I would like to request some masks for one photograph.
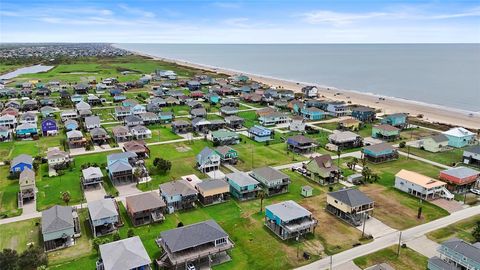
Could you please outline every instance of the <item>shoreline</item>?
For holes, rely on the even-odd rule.
[[[474,129],[480,129],[480,112],[475,112],[442,106],[437,104],[431,104],[423,102],[394,97],[385,96],[371,93],[367,93],[356,90],[349,90],[317,84],[278,78],[225,68],[217,67],[204,64],[190,62],[185,60],[166,58],[136,51],[128,50],[131,52],[138,55],[191,68],[229,75],[242,74],[249,76],[252,80],[272,86],[293,90],[295,92],[301,92],[301,88],[307,85],[315,85],[319,90],[319,94],[321,98],[343,101],[372,107],[380,110],[386,114],[405,112],[412,116],[423,115],[421,120],[433,123],[435,122]],[[383,98],[386,100],[379,100]]]

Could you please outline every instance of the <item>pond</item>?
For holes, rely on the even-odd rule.
[[[26,74],[30,74],[35,73],[44,72],[48,71],[54,67],[54,66],[35,65],[33,66],[25,67],[17,69],[14,71],[4,74],[5,75],[0,75],[0,79],[11,79],[16,77],[20,75]]]

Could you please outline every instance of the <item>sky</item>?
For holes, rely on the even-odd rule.
[[[195,1],[177,0],[114,0],[100,1],[52,0],[48,1],[22,0],[0,0],[0,42],[97,42],[120,43],[480,43],[480,0],[460,1],[397,1],[341,0],[333,1],[277,0],[215,1],[199,0]]]

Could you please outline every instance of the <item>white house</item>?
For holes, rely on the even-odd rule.
[[[446,187],[446,183],[429,177],[415,172],[403,169],[395,175],[395,188],[410,194],[421,198],[426,200],[430,200],[440,198],[453,199],[454,195],[449,192]]]

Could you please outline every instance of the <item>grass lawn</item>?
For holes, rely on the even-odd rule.
[[[8,217],[17,216],[21,214],[22,210],[17,208],[17,196],[19,189],[18,179],[13,179],[11,180],[6,177],[9,175],[9,166],[0,166],[0,217],[3,216]]]
[[[363,125],[357,133],[362,137],[365,138],[367,137],[371,137],[372,133],[372,128],[373,124],[369,123],[367,123]]]
[[[409,248],[401,248],[399,257],[397,254],[397,246],[392,246],[387,248],[386,248],[370,254],[354,259],[353,262],[358,266],[363,269],[367,267],[375,265],[381,263],[387,263],[395,269],[398,270],[423,270],[427,268],[428,258]]]
[[[244,126],[248,128],[258,124],[256,112],[254,111],[244,111],[238,113],[238,116],[243,118],[245,119]]]
[[[336,122],[331,122],[329,123],[324,123],[316,124],[314,125],[320,127],[325,128],[331,130],[336,130],[338,126],[338,123]]]
[[[439,173],[442,169],[424,162],[412,159],[408,159],[404,156],[400,156],[398,160],[377,164],[367,162],[367,166],[375,173],[377,173],[380,177],[379,184],[389,187],[394,185],[395,174],[399,172],[402,169],[404,169],[417,172],[418,173],[426,175],[433,178],[438,178]]]
[[[17,156],[21,154],[27,154],[33,157],[40,155],[41,156],[46,156],[46,152],[49,147],[59,147],[63,149],[61,146],[61,142],[62,138],[65,138],[63,134],[60,134],[56,136],[41,137],[37,140],[22,140],[18,141],[4,142],[0,143],[0,160],[10,160]]]
[[[146,139],[145,142],[148,143],[164,141],[168,141],[172,140],[181,139],[182,137],[176,134],[171,131],[171,126],[169,125],[156,124],[154,125],[150,125],[146,126],[152,131],[152,136],[150,139]]]
[[[430,152],[420,149],[412,147],[410,147],[410,153],[417,156],[436,162],[450,166],[452,166],[453,163],[457,163],[462,162],[463,150],[464,149],[454,149],[443,152],[435,153]],[[407,149],[403,149],[404,152],[407,152]]]
[[[412,141],[413,140],[418,140],[422,138],[433,136],[438,134],[438,132],[433,131],[425,129],[419,128],[408,128],[410,129],[405,129],[400,132],[400,136],[402,140]]]
[[[36,218],[23,221],[19,221],[14,223],[4,224],[0,225],[0,250],[3,250],[5,248],[15,249],[19,254],[28,248],[28,244],[31,243],[38,245],[42,244],[41,241],[40,226],[35,225],[40,222],[40,218]]]
[[[480,216],[475,216],[468,219],[460,221],[443,228],[434,231],[427,234],[428,238],[439,243],[443,242],[453,237],[455,237],[471,243],[476,242],[472,235],[473,230],[477,223],[480,222]]]
[[[172,113],[176,116],[190,115],[190,110],[189,106],[185,105],[173,105],[175,106],[166,107],[162,108],[162,111],[167,112],[174,112]]]
[[[375,201],[375,208],[372,215],[384,223],[393,228],[401,230],[422,224],[448,215],[447,211],[437,206],[425,201],[422,202],[417,198],[397,190],[392,187],[387,187],[377,184],[370,184],[359,187],[359,189],[372,199]],[[417,219],[418,208],[422,205],[422,218]]]
[[[83,201],[84,195],[80,185],[81,169],[81,165],[88,163],[95,163],[99,165],[106,163],[106,156],[119,151],[112,151],[112,152],[84,155],[74,157],[74,163],[71,169],[64,170],[64,175],[53,177],[48,177],[48,168],[47,164],[41,164],[41,173],[37,174],[37,180],[36,185],[38,189],[37,198],[37,208],[39,211],[50,207],[56,204],[65,204],[62,199],[61,194],[66,191],[70,192],[71,198],[70,205],[77,204]],[[108,194],[116,194],[116,189],[106,179],[104,186]],[[104,175],[107,175],[105,169],[102,168]]]

